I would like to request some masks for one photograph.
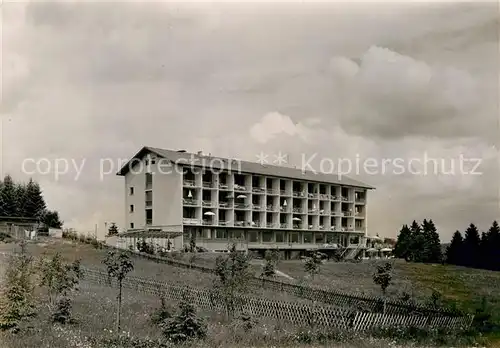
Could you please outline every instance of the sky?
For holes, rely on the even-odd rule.
[[[500,219],[499,94],[499,62],[498,5],[491,2],[460,3],[344,2],[210,3],[140,2],[6,2],[2,5],[2,39],[1,172],[21,182],[32,177],[41,184],[49,208],[58,210],[66,226],[85,232],[95,230],[104,235],[104,222],[116,222],[124,228],[124,179],[115,175],[122,161],[131,157],[143,146],[177,149],[254,161],[261,152],[268,155],[270,165],[278,152],[289,154],[287,165],[334,173],[342,163],[352,163],[348,176],[376,187],[368,196],[368,234],[395,237],[402,225],[431,218],[436,223],[442,242],[448,242],[456,229],[463,231],[471,221],[485,231],[494,219]]]

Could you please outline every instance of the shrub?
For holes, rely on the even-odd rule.
[[[165,320],[171,318],[172,316],[172,312],[171,308],[168,308],[165,301],[164,297],[161,297],[160,302],[161,300],[161,305],[151,316],[151,320],[153,324],[158,325],[162,324]]]
[[[56,305],[56,309],[54,310],[52,314],[52,318],[53,322],[56,322],[61,324],[65,324],[71,322],[72,320],[71,312],[72,308],[72,304],[71,299],[67,297],[62,297],[64,298],[59,299]]]
[[[179,306],[180,311],[175,317],[165,320],[161,326],[165,337],[170,341],[176,344],[195,339],[202,339],[206,337],[207,329],[203,320],[197,317],[195,307],[186,300],[183,300]]]

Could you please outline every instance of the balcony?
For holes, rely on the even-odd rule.
[[[253,210],[257,210],[258,211],[262,210],[262,206],[258,204],[253,204],[252,207]]]
[[[183,223],[186,224],[192,225],[196,225],[200,224],[200,220],[195,218],[183,218]]]
[[[313,199],[314,199],[318,198],[318,194],[316,193],[308,193],[308,198]]]
[[[247,192],[247,188],[246,187],[241,185],[235,184],[234,187],[234,191],[243,192]]]
[[[329,213],[323,209],[319,211],[319,214],[322,215],[329,215]]]
[[[195,187],[195,181],[193,180],[184,180],[183,182],[183,186],[188,187]]]
[[[336,226],[331,226],[330,229],[332,231],[340,231],[341,229]]]
[[[219,189],[224,190],[229,190],[229,185],[225,183],[220,183],[219,185]]]
[[[229,221],[223,220],[219,220],[218,225],[223,226],[227,226],[229,223]]]
[[[255,193],[259,194],[263,194],[267,191],[263,188],[259,187],[254,187],[253,189],[252,187],[252,192]]]
[[[204,219],[202,223],[204,225],[212,225],[214,224],[212,220],[210,220]]]
[[[145,201],[145,207],[152,207],[153,203],[152,200],[149,200]]]
[[[290,212],[290,208],[289,210],[288,206],[280,206],[280,212],[284,213],[289,212]]]
[[[308,225],[308,229],[311,230],[313,230],[314,229],[314,225]]]
[[[288,223],[280,223],[280,228],[288,228]]]
[[[235,209],[249,209],[250,205],[249,204],[239,203],[235,203],[234,206]]]
[[[273,228],[277,226],[277,225],[276,223],[268,222],[266,224],[267,229],[268,228]]]
[[[308,209],[308,213],[310,214],[314,214],[318,213],[318,209]]]
[[[203,201],[202,202],[202,206],[205,207],[212,207],[214,204],[214,202],[205,200]]]
[[[325,226],[324,225],[320,225],[319,228],[319,230],[324,230],[325,228]]]
[[[277,210],[277,208],[272,206],[273,205],[267,205],[266,210],[270,212],[276,212]]]
[[[203,182],[202,184],[203,188],[214,188],[214,184],[211,182]]]
[[[365,218],[365,214],[362,212],[356,212],[355,215],[356,218],[361,218],[359,219]]]
[[[355,201],[356,204],[363,204],[365,203],[365,199],[363,198],[356,198]]]
[[[320,194],[319,196],[320,200],[329,200],[330,198],[331,197],[327,194]]]
[[[332,211],[331,214],[333,216],[342,216],[342,213],[338,211]]]
[[[352,217],[353,215],[353,213],[352,212],[348,212],[344,211],[343,213],[342,211],[343,216],[348,217]]]
[[[278,193],[278,191],[276,190],[267,188],[266,191],[267,194],[270,195],[277,195]]]
[[[260,225],[261,225],[259,221],[252,221],[251,224],[252,227],[260,227]]]
[[[197,206],[199,204],[195,199],[189,198],[183,198],[183,204],[189,206]]]
[[[300,207],[294,207],[292,210],[293,213],[302,213],[303,211],[304,210]]]
[[[341,199],[343,201],[349,201],[348,197],[344,196],[342,196]]]
[[[280,195],[283,196],[290,196],[290,193],[285,190],[280,190]]]
[[[219,207],[224,209],[228,209],[232,208],[232,206],[230,202],[219,202]]]
[[[300,224],[293,224],[293,229],[302,229],[302,225]]]
[[[234,226],[241,227],[246,226],[248,223],[246,221],[238,220],[240,221],[235,221]]]
[[[305,198],[306,196],[305,192],[298,191],[294,191],[293,193],[293,197],[301,198]]]

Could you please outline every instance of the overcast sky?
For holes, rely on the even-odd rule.
[[[343,158],[378,161],[378,167],[349,175],[377,187],[369,196],[368,221],[369,233],[395,237],[402,224],[430,217],[436,222],[443,242],[448,241],[456,229],[464,230],[471,221],[484,230],[500,216],[499,193],[499,76],[498,5],[493,3],[455,4],[340,3],[214,4],[110,3],[8,3],[3,4],[2,129],[2,171],[24,181],[30,177],[21,171],[24,158],[68,159],[79,166],[85,160],[80,177],[71,163],[68,173],[56,178],[53,172],[32,174],[41,184],[49,207],[59,211],[67,225],[83,232],[92,230],[97,223],[102,234],[105,221],[115,221],[124,228],[124,179],[111,174],[99,178],[100,159],[113,159],[115,173],[120,159],[130,158],[144,145],[173,149],[197,150],[254,161],[261,150],[271,157],[279,151],[289,154],[290,165],[301,166],[303,157],[316,156],[313,166],[317,171],[321,162]],[[446,172],[455,161],[454,173],[435,173],[431,163],[427,175],[395,172],[390,164],[382,174],[381,159],[422,159],[426,156],[443,159]],[[460,171],[459,157],[482,159],[473,176],[471,162]]]

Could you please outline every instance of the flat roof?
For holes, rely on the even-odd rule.
[[[145,146],[117,172],[117,175],[122,176],[126,175],[130,170],[134,162],[142,158],[148,153],[152,153],[173,163],[188,166],[210,168],[218,170],[223,170],[281,178],[293,179],[295,180],[334,184],[370,189],[375,188],[358,180],[355,180],[343,175],[331,174],[316,172],[289,167],[263,164],[247,161],[224,158],[204,155],[200,155],[183,151],[179,151],[163,149]]]

